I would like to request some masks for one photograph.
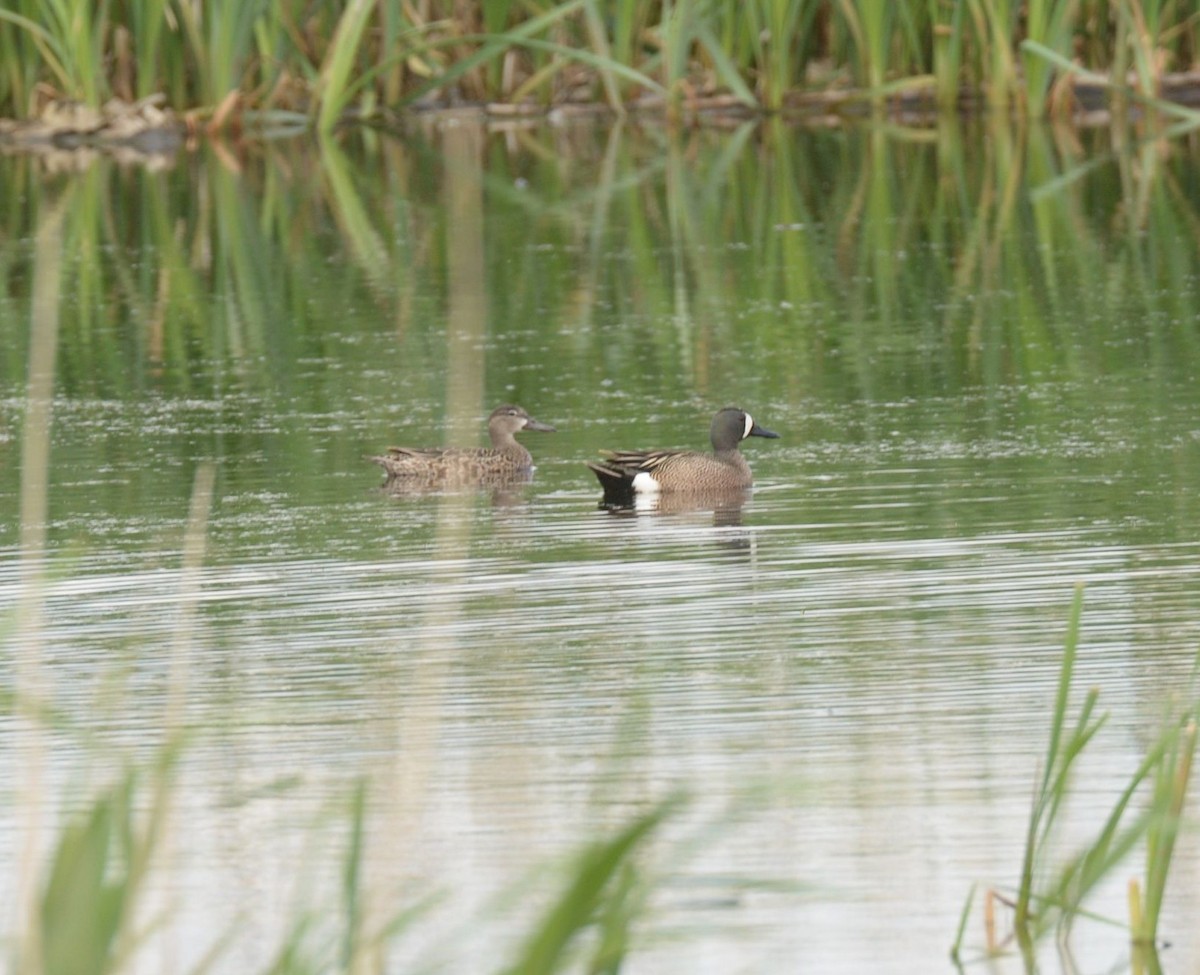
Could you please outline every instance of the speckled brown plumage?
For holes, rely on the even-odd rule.
[[[503,405],[496,408],[489,417],[488,426],[492,446],[488,448],[424,448],[390,447],[385,455],[374,456],[367,458],[385,470],[384,488],[430,488],[472,486],[497,486],[529,479],[533,466],[532,457],[526,448],[515,440],[514,434],[523,430],[554,432],[554,427],[536,420],[519,406]]]

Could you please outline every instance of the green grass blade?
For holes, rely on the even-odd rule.
[[[102,975],[109,970],[121,926],[126,922],[126,905],[132,898],[127,850],[119,855],[120,837],[131,829],[128,792],[134,787],[131,775],[96,800],[83,818],[67,827],[62,833],[42,900],[42,970],[45,975]]]
[[[0,7],[0,20],[10,22],[28,32],[51,70],[64,89],[71,90],[74,86],[73,74],[67,70],[66,65],[70,60],[67,52],[63,50],[57,38],[40,25],[26,17]]]
[[[624,110],[615,73],[607,66],[613,63],[622,63],[613,58],[605,28],[605,22],[596,6],[595,0],[588,0],[584,8],[585,23],[588,35],[603,65],[599,70],[609,106],[619,115],[624,115]]]
[[[1083,599],[1083,585],[1076,586],[1068,618],[1068,626],[1060,669],[1060,675],[1055,700],[1050,739],[1047,751],[1048,758],[1044,772],[1043,789],[1047,786],[1055,769],[1063,727],[1065,722],[1069,696],[1078,646]]]
[[[143,0],[131,6],[132,33],[134,42],[137,71],[136,98],[145,98],[160,89],[160,63],[161,41],[167,13],[165,0]]]
[[[1134,932],[1136,942],[1151,946],[1155,943],[1158,922],[1170,867],[1179,830],[1197,743],[1197,730],[1194,711],[1186,727],[1179,729],[1171,748],[1156,770],[1155,815],[1148,837],[1144,901],[1140,929]]]
[[[650,77],[636,70],[603,58],[589,51],[570,47],[560,44],[533,38],[512,38],[512,44],[557,54],[565,59],[572,60],[606,71],[659,93],[665,94],[665,89]]]
[[[519,27],[500,35],[472,35],[431,42],[413,48],[408,54],[414,55],[433,48],[451,46],[460,46],[465,41],[485,41],[485,47],[450,66],[446,71],[410,92],[402,102],[409,103],[417,100],[430,92],[446,86],[479,66],[504,53],[515,40],[528,37],[552,26],[583,7],[590,0],[570,0],[563,4],[526,22]]]
[[[966,930],[977,889],[976,885],[973,884],[964,903],[957,926],[955,938],[950,951],[950,959],[957,965],[961,963],[961,952]]]
[[[330,132],[345,109],[351,96],[347,89],[363,34],[376,6],[375,0],[350,0],[339,19],[320,77],[317,128],[320,133]]]
[[[1106,75],[1088,70],[1073,62],[1063,55],[1034,40],[1025,39],[1021,44],[1021,48],[1046,60],[1065,71],[1076,75],[1094,83],[1103,84],[1109,84],[1109,80]]]
[[[472,35],[428,42],[410,51],[409,55],[427,50],[460,45],[465,42],[484,42],[485,46],[476,54],[457,63],[441,75],[422,86],[405,98],[405,102],[410,102],[433,90],[443,87],[489,58],[498,56],[511,47],[525,47],[558,55],[566,61],[576,61],[609,73],[661,94],[666,94],[666,89],[651,77],[639,71],[586,50],[526,36],[516,31],[503,35]]]
[[[1035,794],[1028,826],[1015,913],[1015,923],[1018,928],[1025,928],[1029,921],[1031,901],[1034,895],[1034,872],[1036,857],[1053,822],[1044,815],[1048,809],[1056,810],[1061,799],[1061,793],[1056,798],[1050,787],[1056,776],[1061,776],[1060,746],[1066,714],[1077,648],[1083,597],[1083,586],[1076,587],[1068,620],[1068,632],[1065,640],[1051,725],[1051,733],[1044,762],[1041,782]],[[1065,778],[1060,778],[1060,782],[1065,784]]]
[[[345,908],[345,925],[341,955],[343,971],[349,972],[355,970],[354,962],[357,955],[362,924],[361,888],[365,830],[364,826],[366,787],[365,780],[359,780],[352,797],[351,814],[351,835],[343,875],[343,897]]]
[[[757,101],[753,93],[743,79],[737,67],[705,23],[696,27],[696,37],[712,59],[719,80],[744,104],[751,107],[757,107]]]
[[[606,893],[615,876],[626,866],[629,858],[679,804],[679,799],[671,798],[661,803],[629,824],[610,840],[593,844],[582,855],[567,890],[552,906],[521,951],[517,962],[505,971],[511,975],[550,975],[561,970],[561,960],[569,944],[581,930],[592,923],[596,913],[607,901]]]
[[[1102,85],[1158,110],[1164,114],[1191,120],[1200,119],[1200,110],[1192,109],[1182,105],[1147,95],[1137,90],[1113,81],[1108,76],[1085,70],[1065,57],[1041,44],[1027,39],[1021,45],[1022,49],[1030,52],[1052,63],[1066,72]]]

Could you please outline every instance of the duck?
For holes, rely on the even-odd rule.
[[[604,491],[606,504],[627,505],[638,495],[659,495],[677,493],[717,495],[747,490],[753,483],[751,470],[738,445],[750,436],[778,440],[779,434],[757,424],[749,413],[737,407],[726,407],[715,413],[710,428],[711,454],[685,450],[654,450],[600,451],[605,460],[586,464],[597,477]]]
[[[473,485],[499,485],[530,479],[534,461],[528,450],[515,439],[515,434],[525,431],[557,432],[554,426],[537,420],[519,405],[503,404],[493,409],[488,419],[488,428],[491,444],[490,448],[434,448],[388,447],[386,454],[367,457],[385,470],[384,489],[425,488]]]

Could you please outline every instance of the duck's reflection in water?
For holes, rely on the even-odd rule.
[[[617,504],[601,501],[597,507],[615,518],[635,519],[642,518],[661,518],[683,525],[709,525],[723,530],[712,535],[711,540],[720,547],[736,552],[748,551],[753,548],[754,538],[752,530],[743,526],[743,509],[751,496],[751,489],[739,489],[734,491],[672,492],[662,494],[638,495],[627,504]]]
[[[420,501],[431,500],[448,495],[488,495],[494,508],[511,507],[527,503],[529,499],[529,487],[533,480],[532,471],[519,475],[500,477],[473,477],[433,483],[412,480],[394,481],[378,488],[379,493],[392,499]]]

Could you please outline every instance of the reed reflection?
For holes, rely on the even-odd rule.
[[[299,385],[282,364],[336,352],[345,359],[344,387],[365,396],[383,373],[409,392],[427,375],[461,394],[471,407],[460,417],[452,401],[442,411],[450,434],[468,434],[487,388],[526,372],[572,398],[562,379],[592,367],[672,397],[725,395],[758,384],[801,394],[894,399],[936,388],[1035,380],[1053,371],[1092,380],[1111,349],[1127,348],[1118,321],[1190,321],[1191,291],[1160,283],[1194,281],[1200,245],[1195,199],[1185,191],[1196,148],[1169,132],[1066,139],[1045,128],[944,124],[934,131],[863,127],[832,135],[797,130],[780,123],[669,135],[628,128],[597,129],[592,142],[531,131],[511,154],[489,153],[487,132],[461,119],[436,145],[399,148],[393,139],[347,136],[311,155],[268,148],[234,172],[216,161],[167,173],[122,175],[104,162],[79,179],[66,230],[89,254],[75,299],[63,309],[62,342],[74,368],[62,377],[67,394],[88,380],[102,396],[129,397],[149,386],[172,395],[211,395],[233,376],[244,389],[298,391],[308,412],[320,406],[318,384]],[[381,319],[396,324],[395,361],[380,362],[377,345],[332,349],[329,332],[375,329]],[[6,218],[2,258],[19,262],[21,245],[35,234],[28,208],[15,208]],[[1152,332],[1141,354],[1167,364],[1179,362],[1180,328]],[[456,180],[451,171],[455,140],[473,140],[480,181]],[[14,200],[35,192],[18,164],[0,171],[0,190]],[[750,332],[756,339],[754,363],[731,362],[729,349]],[[4,317],[0,339],[21,348],[20,316]],[[1115,292],[1129,308],[1125,318],[1108,314],[1105,304]],[[914,329],[907,310],[927,303],[931,313]],[[520,330],[525,340],[510,343],[504,329]]]

